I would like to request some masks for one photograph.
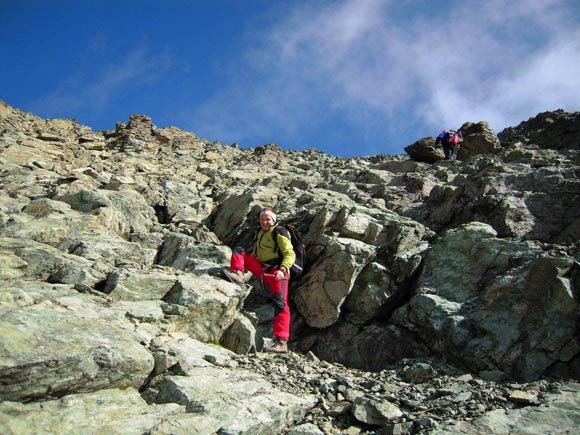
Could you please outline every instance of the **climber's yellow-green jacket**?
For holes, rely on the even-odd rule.
[[[296,259],[290,238],[290,234],[286,231],[287,237],[281,234],[282,231],[274,231],[278,224],[275,224],[266,231],[260,229],[256,236],[253,249],[253,254],[261,263],[266,264],[275,265],[280,268],[284,267],[288,272]],[[274,240],[275,235],[277,240],[277,245]]]

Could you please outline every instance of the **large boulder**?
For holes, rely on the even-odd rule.
[[[469,122],[464,123],[459,130],[463,138],[458,150],[457,159],[461,160],[465,160],[475,155],[498,152],[501,148],[500,141],[493,130],[489,126],[487,122],[483,121],[475,123]],[[441,146],[435,148],[435,138],[431,137],[425,137],[404,148],[408,155],[414,160],[427,163],[434,163],[444,159],[444,155]]]
[[[430,163],[434,163],[438,161],[443,160],[445,156],[441,148],[436,148],[434,144],[436,139],[433,137],[427,137],[421,139],[410,145],[404,148],[408,155],[414,160],[421,162]]]
[[[463,137],[463,141],[460,146],[458,153],[457,158],[461,160],[465,160],[475,155],[498,152],[501,148],[500,142],[494,131],[490,128],[487,122],[482,121],[476,123],[466,122],[459,130]]]
[[[88,259],[75,255],[65,253],[48,245],[23,238],[0,237],[0,257],[4,261],[0,261],[0,276],[4,278],[34,278],[51,282],[80,285],[92,288],[104,278],[106,269],[102,269]]]
[[[180,330],[184,331],[192,337],[204,341],[219,341],[222,335],[230,326],[238,316],[244,300],[248,293],[249,289],[241,287],[223,279],[207,275],[185,275],[179,277],[176,283],[162,299],[167,303],[166,312],[171,315],[174,326]]]
[[[557,258],[544,254],[539,246],[496,238],[496,233],[488,224],[472,223],[446,233],[429,252],[416,296],[403,308],[396,313],[392,321],[420,333],[422,341],[433,351],[444,353],[448,359],[477,371],[499,370],[512,377],[528,381],[537,379],[553,365],[561,361],[569,361],[580,348],[577,338],[580,309],[577,298],[573,290],[577,286],[579,264],[572,259]]]
[[[172,422],[186,416],[184,407],[173,403],[158,405],[149,405],[134,388],[121,388],[119,389],[108,389],[82,394],[71,394],[56,400],[28,403],[9,401],[0,402],[0,432],[4,434],[25,435],[33,433],[68,434],[80,433],[89,435],[105,433],[119,435],[139,435],[145,433],[150,433],[165,422]]]
[[[167,273],[170,271],[156,270],[145,270],[130,268],[119,268],[108,275],[103,291],[104,293],[109,295],[113,300],[138,301],[149,300],[161,300],[173,287],[177,283],[178,277],[173,273]]]
[[[190,421],[175,421],[172,425],[172,433],[183,433],[189,427],[204,428],[203,433],[214,433],[267,434],[280,433],[285,428],[301,418],[316,403],[312,397],[301,398],[275,389],[268,382],[257,375],[240,370],[214,367],[202,367],[197,369],[194,376],[188,377],[170,376],[157,381],[153,388],[159,392],[153,399],[157,403],[177,403],[184,406],[195,417]]]
[[[100,306],[96,298],[79,294],[68,286],[18,282],[5,282],[0,289],[4,299],[14,302],[0,309],[0,341],[2,348],[0,355],[0,400],[21,401],[113,388],[141,387],[153,368],[153,359],[150,353],[140,344],[136,335],[131,333],[123,326],[124,312]]]
[[[308,276],[296,292],[294,300],[298,309],[310,326],[324,328],[334,324],[339,318],[343,304],[353,287],[355,281],[361,271],[376,254],[376,249],[372,246],[356,240],[344,238],[328,241],[324,254],[310,270]]]
[[[168,266],[180,270],[197,274],[214,269],[221,265],[228,264],[231,256],[231,248],[214,243],[201,242],[194,237],[189,236],[177,233],[166,233],[164,237],[163,243],[156,257],[156,263],[162,266]]]
[[[154,209],[148,205],[144,197],[132,189],[118,191],[98,190],[82,190],[69,192],[62,192],[56,199],[68,203],[74,209],[78,211],[91,214],[97,217],[97,221],[106,229],[125,238],[134,232],[148,232],[155,222],[156,218]]]

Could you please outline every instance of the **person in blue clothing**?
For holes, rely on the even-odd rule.
[[[434,146],[437,147],[440,143],[443,148],[444,155],[446,160],[455,160],[457,157],[457,153],[459,149],[460,144],[463,140],[461,133],[453,130],[443,130],[436,138]]]

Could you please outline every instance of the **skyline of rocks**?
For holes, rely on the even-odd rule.
[[[572,426],[580,417],[566,407],[577,402],[580,373],[579,310],[580,266],[580,113],[546,112],[496,134],[483,122],[466,122],[461,128],[465,140],[457,161],[445,161],[433,138],[420,138],[401,156],[367,156],[345,159],[313,150],[287,151],[272,143],[247,150],[208,141],[173,127],[157,128],[147,115],[134,115],[110,131],[96,132],[69,119],[45,120],[0,103],[0,348],[0,430],[7,433],[24,433],[48,417],[36,418],[40,404],[50,410],[50,430],[58,433],[73,416],[92,434],[114,421],[128,433],[236,433],[391,433],[454,433],[493,429],[526,433],[534,425],[568,418]],[[269,337],[272,310],[257,281],[241,288],[222,279],[219,272],[228,262],[232,246],[251,244],[259,208],[273,205],[281,221],[295,221],[307,245],[306,273],[291,285],[292,331],[290,356],[267,359],[259,352]],[[238,412],[243,421],[225,418]],[[114,403],[107,409],[92,403]],[[138,423],[131,415],[147,415]]]

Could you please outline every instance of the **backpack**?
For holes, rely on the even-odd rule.
[[[457,146],[459,142],[459,137],[458,133],[452,130],[448,130],[444,135],[443,140],[448,144],[455,146]]]
[[[292,224],[280,224],[274,228],[274,236],[275,250],[277,250],[281,258],[282,255],[277,243],[277,235],[281,234],[286,237],[290,238],[296,258],[294,263],[289,270],[292,279],[299,277],[303,271],[305,259],[305,248],[300,234],[297,228]]]

